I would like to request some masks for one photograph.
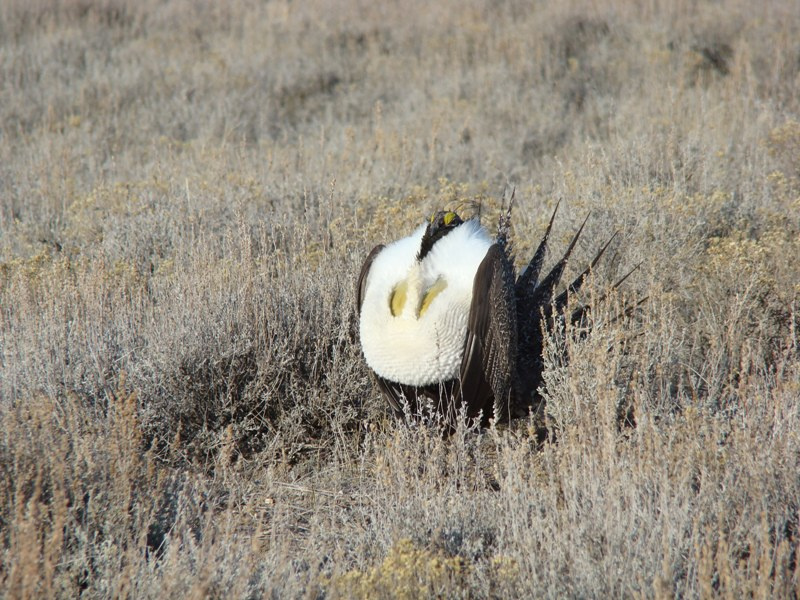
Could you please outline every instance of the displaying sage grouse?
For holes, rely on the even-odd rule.
[[[563,257],[543,279],[539,279],[556,210],[529,265],[516,277],[508,241],[510,210],[500,217],[497,237],[493,240],[477,219],[462,220],[454,211],[439,211],[409,236],[373,249],[362,267],[356,292],[360,340],[365,359],[381,390],[397,414],[441,416],[445,425],[453,427],[460,410],[485,426],[493,419],[498,423],[524,414],[539,401],[538,390],[542,383],[544,326],[565,308],[568,293],[576,291],[609,244],[600,250],[592,263],[559,296],[553,296],[569,256],[584,226],[578,230]]]

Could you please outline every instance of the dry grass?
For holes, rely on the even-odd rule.
[[[0,585],[6,597],[380,597],[799,597],[800,593],[800,343],[800,21],[795,2],[585,2],[296,3],[86,0],[8,0],[0,5]],[[597,305],[591,337],[570,329],[553,336],[546,352],[549,441],[537,445],[531,423],[500,431],[460,431],[446,442],[426,427],[407,429],[393,421],[368,376],[354,335],[353,288],[360,262],[374,243],[399,236],[440,204],[480,201],[489,219],[507,186],[516,185],[515,248],[528,255],[557,199],[563,200],[553,240],[563,244],[588,211],[593,212],[575,260],[582,263],[616,229],[620,239],[586,292]],[[642,266],[617,294],[600,299],[611,282],[639,262]],[[650,297],[633,319],[616,319],[624,305]]]

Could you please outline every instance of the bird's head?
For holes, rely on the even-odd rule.
[[[464,222],[458,214],[452,211],[437,211],[430,218],[425,232],[423,235],[417,259],[421,260],[428,254],[436,241],[440,239],[460,225]]]

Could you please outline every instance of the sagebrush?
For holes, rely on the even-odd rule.
[[[800,381],[798,314],[800,280],[800,18],[794,2],[581,2],[298,3],[87,0],[8,0],[0,8],[0,586],[7,597],[434,597],[799,597]],[[592,302],[591,335],[574,327],[554,332],[545,351],[547,440],[539,442],[534,421],[483,431],[463,427],[445,441],[434,429],[395,422],[371,381],[358,348],[354,311],[354,280],[369,247],[405,235],[437,207],[470,205],[492,225],[509,189],[516,188],[513,239],[517,257],[529,256],[558,200],[552,243],[563,245],[589,213],[573,264],[583,265],[615,230],[618,236],[579,300]],[[638,270],[614,292],[611,284],[638,264]]]

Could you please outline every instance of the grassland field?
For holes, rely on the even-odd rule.
[[[0,596],[11,598],[707,598],[800,597],[800,13],[796,0],[642,0],[637,2],[509,0],[419,1],[4,0],[0,5]],[[392,417],[364,365],[356,334],[353,288],[362,262],[374,244],[403,236],[440,206],[476,212],[491,229],[509,189],[516,189],[512,238],[519,265],[529,256],[558,201],[550,265],[588,213],[590,217],[566,274],[573,276],[615,230],[618,236],[577,301],[593,303],[590,337],[570,328],[552,334],[545,353],[547,442],[537,443],[532,421],[483,431],[464,426],[446,440],[428,426],[407,426]],[[616,291],[610,285],[637,264],[640,268]],[[647,297],[627,319],[620,312]]]

